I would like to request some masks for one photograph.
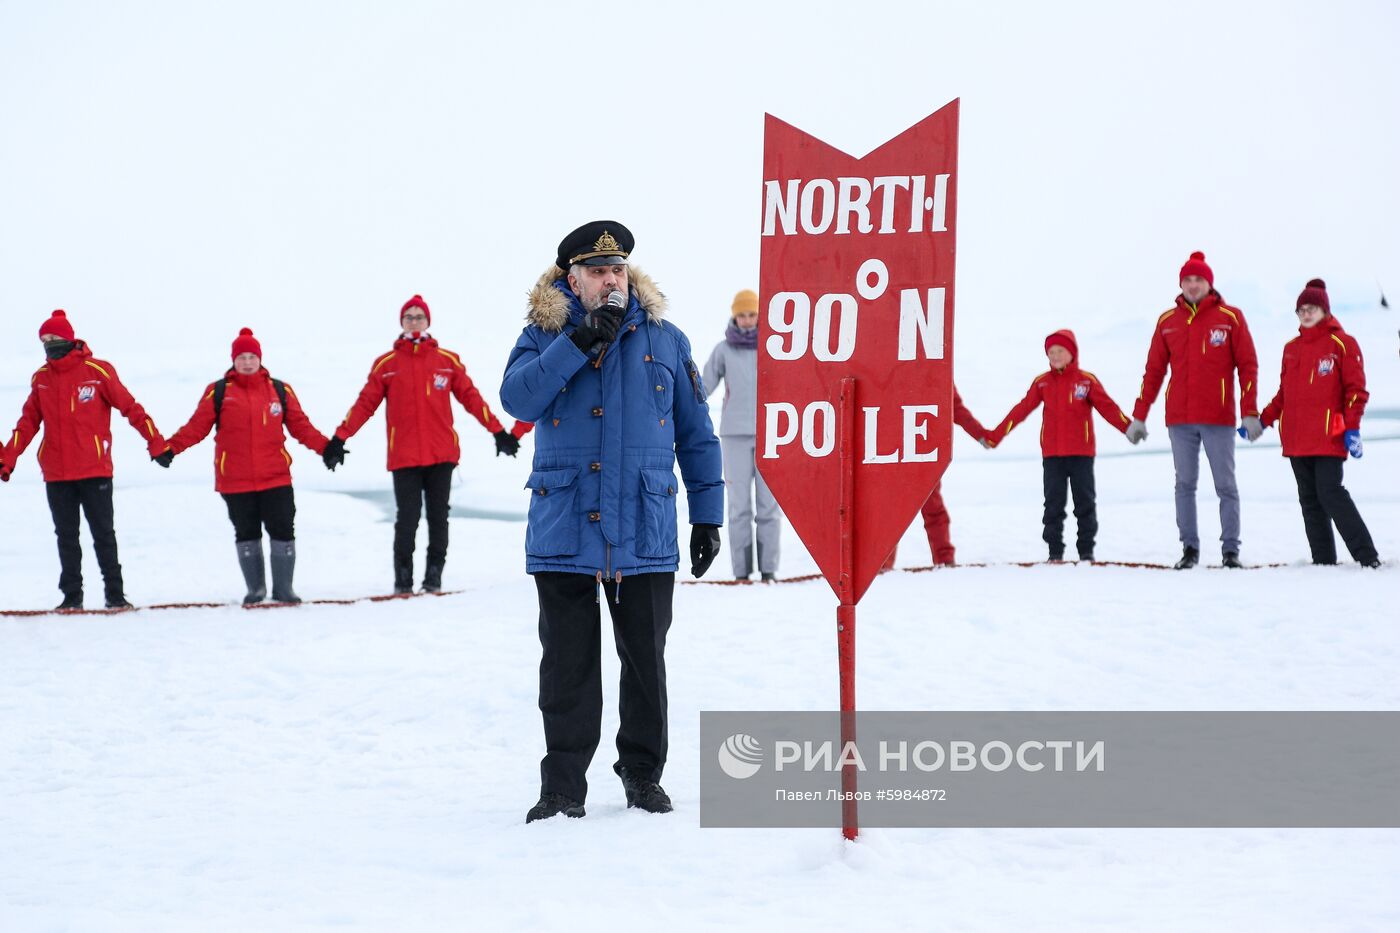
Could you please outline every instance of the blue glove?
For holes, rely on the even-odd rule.
[[[1346,447],[1349,454],[1352,458],[1361,458],[1363,453],[1363,446],[1359,429],[1345,431],[1343,436]]]
[[[1247,430],[1243,427],[1238,427],[1237,432],[1238,436],[1242,439],[1247,439]]]

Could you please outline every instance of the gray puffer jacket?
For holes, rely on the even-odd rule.
[[[738,348],[722,340],[714,349],[704,367],[702,383],[712,395],[722,379],[724,383],[724,397],[719,435],[724,436],[752,436],[756,434],[757,376],[757,349]]]

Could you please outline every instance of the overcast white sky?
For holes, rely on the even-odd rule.
[[[1311,275],[1329,280],[1335,308],[1373,309],[1378,279],[1400,300],[1399,7],[1390,3],[737,3],[628,5],[290,2],[0,2],[0,414],[8,428],[38,356],[35,329],[51,308],[64,306],[99,353],[122,363],[127,380],[216,376],[240,324],[257,329],[274,370],[292,380],[317,348],[343,362],[330,409],[344,411],[372,357],[392,340],[398,306],[415,291],[428,298],[439,338],[459,350],[492,397],[531,283],[549,263],[561,234],[589,218],[619,218],[638,235],[634,259],[672,295],[675,319],[706,349],[718,338],[733,291],[757,284],[763,113],[769,112],[851,153],[862,154],[956,97],[962,100],[957,327],[959,383],[991,386],[1010,358],[1016,375],[988,409],[1020,396],[1048,331],[1066,325],[1132,352],[1083,350],[1126,405],[1136,387],[1153,321],[1174,296],[1177,269],[1192,249],[1205,249],[1221,291],[1271,334],[1260,348],[1268,372],[1291,328],[1292,298]]]

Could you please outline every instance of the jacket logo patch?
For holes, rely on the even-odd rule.
[[[269,413],[274,417],[282,415],[283,410],[281,404],[275,401],[269,405]]]
[[[1327,357],[1319,359],[1317,369],[1318,375],[1323,376],[1330,375],[1334,369],[1335,361],[1334,357]]]
[[[84,403],[89,402],[96,396],[95,386],[89,385],[78,386],[77,395],[78,401]]]
[[[1088,383],[1077,383],[1074,388],[1074,392],[1073,396],[1075,400],[1083,400],[1088,397],[1090,388]]]
[[[445,390],[448,388],[450,381],[448,376],[443,374],[435,374],[433,378],[433,387],[437,390]]]
[[[1215,347],[1221,346],[1226,342],[1228,335],[1227,329],[1223,328],[1216,328],[1211,331],[1209,338],[1209,342],[1210,346]]]

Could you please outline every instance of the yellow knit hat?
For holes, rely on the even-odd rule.
[[[731,307],[732,316],[745,312],[757,312],[759,308],[759,299],[757,293],[752,290],[746,289],[740,291],[736,294]]]

